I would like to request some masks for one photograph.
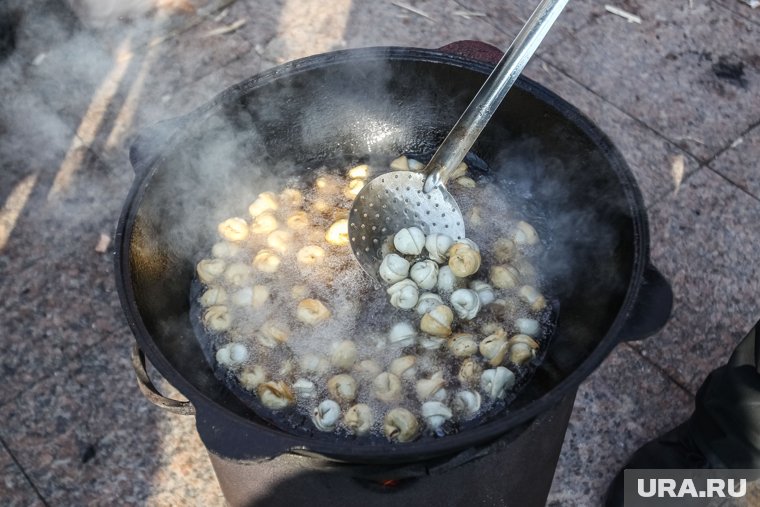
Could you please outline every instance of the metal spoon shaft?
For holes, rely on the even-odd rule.
[[[471,148],[509,90],[515,82],[545,36],[569,0],[543,0],[535,10],[460,118],[439,147],[426,168],[428,176],[423,191],[429,192],[440,185],[445,185],[453,172]]]

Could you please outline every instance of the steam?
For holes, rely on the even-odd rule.
[[[11,4],[0,7],[0,14],[14,26],[15,37],[0,54],[0,82],[5,96],[0,111],[0,150],[11,155],[8,188],[0,189],[0,200],[13,202],[13,213],[4,214],[1,251],[21,255],[34,244],[19,226],[32,221],[20,210],[45,215],[35,223],[46,227],[65,247],[52,255],[91,254],[103,232],[112,231],[132,180],[126,154],[137,130],[155,121],[192,111],[231,83],[227,77],[208,74],[203,61],[193,61],[177,72],[203,79],[209,94],[168,109],[172,91],[157,97],[148,79],[162,80],[161,54],[174,35],[193,28],[188,11],[207,19],[218,12],[201,12],[184,0],[71,0],[76,16],[63,7],[48,9]],[[416,87],[401,94],[392,63],[381,60],[333,69],[308,83],[296,79],[278,86],[266,100],[249,97],[192,116],[192,124],[162,124],[140,139],[154,150],[168,146],[171,156],[161,161],[142,206],[152,209],[140,226],[161,240],[143,245],[145,259],[167,257],[184,268],[170,274],[185,277],[215,241],[216,224],[231,216],[246,216],[248,203],[261,191],[281,189],[324,165],[338,170],[363,161],[381,168],[400,153],[431,154],[470,97],[449,97],[456,87],[446,79],[454,73],[437,69],[437,74],[413,76]],[[572,147],[563,132],[548,131],[542,140],[506,133],[494,147],[485,147],[492,178],[504,191],[490,199],[498,205],[486,214],[486,220],[525,219],[535,225],[546,245],[537,268],[550,286],[549,297],[571,295],[580,282],[605,286],[621,282],[611,264],[598,264],[595,259],[620,255],[619,233],[608,218],[630,214],[611,181],[595,178],[595,166],[606,162],[584,150],[564,152],[559,147]],[[263,51],[278,58],[293,58],[294,48],[274,41]],[[477,241],[491,230],[487,221],[481,231],[471,231]],[[344,328],[327,328],[326,335],[343,335]],[[169,141],[176,128],[181,128],[184,137]],[[356,282],[345,279],[334,285],[347,287]],[[115,34],[110,39],[97,30]],[[477,206],[473,200],[463,207]]]

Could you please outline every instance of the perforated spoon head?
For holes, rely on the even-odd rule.
[[[423,189],[427,175],[423,173],[407,171],[395,171],[380,175],[365,185],[355,199],[349,214],[349,238],[353,253],[365,271],[371,276],[379,280],[378,269],[383,259],[383,244],[400,229],[413,226],[419,227],[425,234],[438,233],[446,234],[456,240],[465,238],[464,220],[458,204],[442,184],[427,193]]]

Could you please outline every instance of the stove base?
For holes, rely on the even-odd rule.
[[[240,462],[229,460],[210,452],[210,459],[225,497],[231,507],[267,506],[352,507],[393,507],[434,505],[451,506],[504,506],[541,507],[545,505],[564,438],[575,396],[574,391],[555,407],[524,426],[508,433],[488,446],[469,450],[448,458],[400,466],[375,466],[340,464],[317,458],[287,454],[266,461]]]

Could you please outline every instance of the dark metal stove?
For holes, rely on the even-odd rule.
[[[573,393],[564,398],[560,404],[526,424],[509,432],[489,445],[469,449],[450,457],[396,466],[351,465],[327,461],[323,458],[287,453],[271,459],[256,461],[236,461],[217,454],[209,447],[209,456],[226,499],[232,507],[253,506],[365,507],[410,506],[504,506],[539,507],[545,505],[575,397]]]

